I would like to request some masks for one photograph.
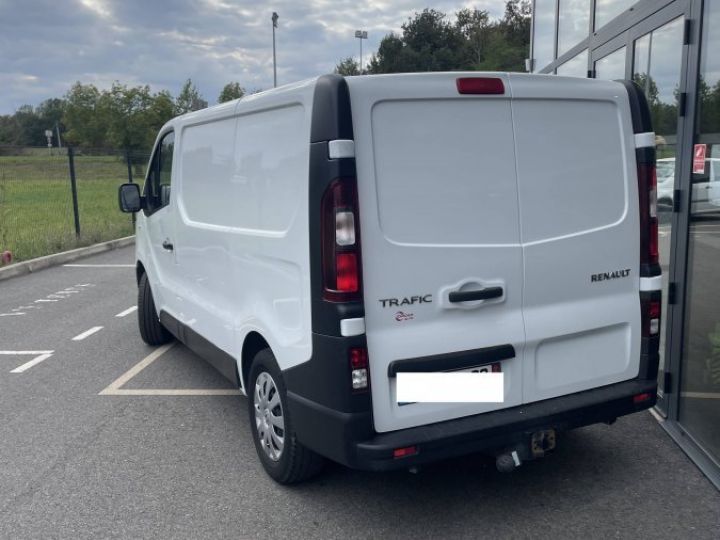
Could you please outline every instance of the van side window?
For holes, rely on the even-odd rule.
[[[172,165],[174,149],[174,132],[169,132],[162,139],[156,150],[152,160],[145,187],[146,193],[148,212],[152,213],[169,204],[170,198],[172,175]]]

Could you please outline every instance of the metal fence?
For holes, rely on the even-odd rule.
[[[0,253],[10,252],[15,262],[134,234],[132,217],[119,211],[117,201],[118,185],[129,181],[143,182],[149,155],[145,153],[131,153],[109,149],[88,149],[8,147],[0,147]]]

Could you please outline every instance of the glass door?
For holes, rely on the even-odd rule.
[[[689,47],[685,44],[686,20],[690,19],[693,0],[675,0],[591,51],[592,70],[597,79],[632,79],[643,88],[650,106],[656,141],[658,164],[658,202],[660,263],[662,268],[663,310],[660,340],[660,367],[658,377],[658,408],[667,416],[670,401],[665,391],[665,373],[676,370],[682,341],[682,326],[672,320],[676,312],[679,320],[682,305],[668,305],[668,284],[681,279],[685,268],[683,254],[677,247],[684,248],[683,234],[679,243],[674,230],[683,222],[679,217],[687,215],[678,213],[675,195],[682,177],[681,168],[686,161],[691,131],[679,103],[688,89]]]
[[[716,460],[720,462],[720,57],[716,54],[720,49],[720,2],[705,1],[700,53],[700,67],[696,98],[696,118],[691,162],[686,165],[692,171],[689,193],[690,204],[685,297],[684,340],[680,365],[680,392],[678,408],[678,420],[685,431]]]
[[[649,104],[656,138],[657,160],[659,239],[660,262],[662,270],[663,323],[661,327],[660,344],[659,397],[664,395],[664,374],[666,366],[668,306],[668,285],[671,273],[671,246],[673,230],[672,224],[674,197],[678,174],[679,99],[683,90],[684,48],[684,16],[681,15],[633,39],[632,70],[632,79],[643,89]]]

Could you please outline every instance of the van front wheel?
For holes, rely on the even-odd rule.
[[[167,343],[172,340],[172,335],[161,325],[155,306],[150,285],[147,278],[147,274],[142,274],[138,288],[138,321],[140,333],[143,340],[149,345],[157,346]]]
[[[249,419],[256,450],[265,471],[276,481],[281,484],[291,484],[300,482],[317,474],[322,468],[323,458],[298,442],[287,404],[286,392],[280,371],[271,350],[265,349],[256,355],[251,368],[247,387]]]

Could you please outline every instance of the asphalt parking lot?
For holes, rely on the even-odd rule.
[[[244,398],[205,363],[179,344],[156,350],[142,343],[137,330],[132,247],[0,282],[0,538],[283,538],[441,538],[579,538],[720,538],[720,495],[647,412],[624,418],[612,426],[600,425],[579,430],[563,437],[555,454],[505,475],[496,472],[492,461],[476,455],[423,468],[419,473],[364,473],[330,465],[317,480],[294,487],[281,487],[268,478],[257,461],[249,430]]]

